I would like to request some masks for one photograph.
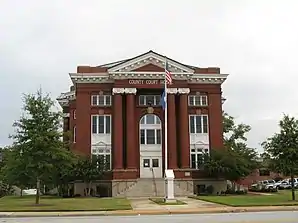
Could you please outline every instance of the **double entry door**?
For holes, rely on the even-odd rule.
[[[162,178],[162,157],[160,156],[141,156],[140,159],[140,178]]]

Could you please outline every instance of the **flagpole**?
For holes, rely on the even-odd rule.
[[[166,103],[165,104],[165,122],[164,120],[165,128],[164,126],[165,130],[165,138],[164,136],[165,140],[164,144],[165,146],[165,170],[169,169],[168,168],[168,151],[167,144],[168,146],[167,137],[167,116],[168,116],[167,112],[168,108],[167,103],[167,87],[166,74],[165,72],[164,79],[164,87]],[[165,57],[165,71],[166,73],[166,68],[167,60]]]

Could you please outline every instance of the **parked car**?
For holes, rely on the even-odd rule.
[[[298,178],[294,178],[293,181],[294,179],[294,187],[297,188],[298,188]],[[292,185],[291,179],[287,179],[290,185]]]
[[[252,184],[251,187],[251,191],[269,192],[277,192],[278,189],[277,188],[276,182],[273,180],[262,180],[264,181],[259,181],[255,184]]]
[[[23,195],[36,195],[37,191],[36,189],[27,189],[23,190]]]
[[[291,188],[291,184],[290,186],[289,181],[285,180],[283,180],[278,182],[277,183],[277,188],[281,190],[286,189],[290,189]]]

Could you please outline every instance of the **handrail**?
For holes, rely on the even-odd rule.
[[[152,172],[153,181],[154,189],[155,196],[157,196],[157,187],[155,179],[155,176],[153,168],[150,168]]]

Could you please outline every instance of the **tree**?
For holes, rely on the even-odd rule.
[[[280,120],[279,124],[280,130],[272,136],[270,137],[264,142],[262,144],[264,148],[264,157],[269,161],[269,165],[272,169],[285,175],[290,175],[291,179],[292,189],[292,200],[295,200],[294,175],[298,173],[298,167],[297,163],[298,157],[298,120],[288,115],[284,115],[282,119]]]
[[[231,148],[244,147],[243,144],[244,143],[245,144],[247,140],[246,136],[245,136],[251,129],[252,128],[248,125],[242,123],[240,124],[236,124],[235,122],[235,118],[231,116],[224,112],[223,113],[223,124],[224,142],[224,146]]]
[[[235,190],[236,183],[237,181],[246,177],[254,170],[258,167],[258,163],[256,159],[256,152],[252,149],[247,148],[247,150],[243,149],[244,150],[234,150],[230,148],[225,148],[221,150],[216,150],[212,151],[211,155],[205,158],[204,169],[207,171],[209,175],[217,178],[222,177],[232,182],[233,190]]]
[[[67,196],[67,197],[71,196],[69,187],[70,183],[77,179],[75,179],[77,168],[78,160],[80,159],[73,154],[70,158],[70,162],[64,162],[63,159],[60,163],[60,165],[56,165],[51,178],[52,182],[58,188],[58,192],[60,196]]]
[[[86,196],[90,196],[91,194],[91,190],[93,181],[101,179],[103,176],[104,171],[107,169],[106,166],[105,160],[101,157],[93,156],[91,160],[89,157],[82,157],[79,161],[76,166],[76,179],[78,179],[82,180],[85,184],[85,188]]]
[[[3,161],[3,165],[1,169],[1,174],[3,181],[9,185],[19,187],[21,191],[20,192],[21,197],[23,194],[23,190],[34,182],[32,178],[32,174],[28,172],[26,168],[26,164],[22,158],[22,154],[16,149],[12,147],[13,148],[6,149],[5,154],[4,152],[5,160]]]
[[[19,120],[15,122],[13,126],[15,127],[16,131],[12,137],[14,140],[14,145],[16,149],[16,154],[22,154],[22,159],[26,166],[26,170],[35,179],[37,192],[35,204],[39,204],[40,196],[40,181],[45,181],[49,178],[55,169],[55,167],[63,162],[64,163],[69,162],[70,152],[66,149],[62,140],[63,135],[61,129],[62,117],[60,112],[53,111],[54,101],[47,95],[44,96],[40,88],[36,94],[30,94],[24,95],[24,113]]]
[[[255,149],[248,147],[246,143],[247,139],[245,134],[249,132],[251,128],[249,125],[243,124],[236,124],[234,118],[226,113],[223,113],[224,137],[224,148],[217,150],[212,150],[210,156],[205,155],[203,167],[206,171],[210,175],[214,177],[223,177],[226,179],[231,181],[233,185],[233,189],[235,189],[235,182],[249,175],[252,171],[256,169],[259,165],[257,158],[257,153]]]

